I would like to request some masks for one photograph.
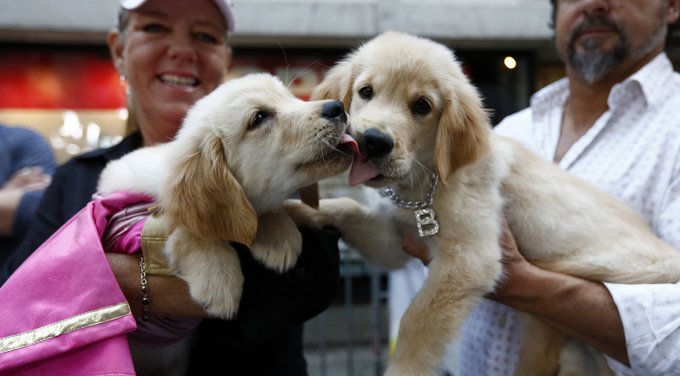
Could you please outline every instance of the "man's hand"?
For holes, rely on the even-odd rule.
[[[502,230],[499,242],[502,252],[503,276],[497,285],[495,291],[488,297],[506,304],[505,298],[511,298],[515,296],[531,286],[527,286],[524,277],[536,267],[528,262],[520,252],[514,237],[504,217],[502,223]]]
[[[432,259],[428,248],[426,244],[415,237],[408,235],[402,237],[401,245],[404,252],[408,254],[421,260],[424,265],[429,265]]]
[[[2,190],[17,189],[25,192],[28,191],[32,191],[46,188],[51,183],[51,177],[43,172],[42,167],[27,167],[18,171],[3,185]]]
[[[24,193],[46,188],[51,183],[51,177],[43,172],[42,168],[38,167],[26,167],[16,172],[0,189],[0,235],[10,235],[13,230],[16,213]]]

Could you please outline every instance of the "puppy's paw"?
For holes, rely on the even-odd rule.
[[[181,232],[176,230],[168,239],[165,251],[171,264],[177,272],[178,276],[187,282],[191,296],[199,305],[203,306],[209,315],[224,319],[233,318],[237,313],[242,293],[244,280],[237,252],[231,246],[222,244],[218,242],[205,242]]]
[[[297,261],[302,249],[302,238],[295,224],[285,212],[269,212],[260,215],[258,218],[258,231],[255,239],[251,245],[251,252],[255,258],[269,268],[279,272],[283,272],[293,267]]]
[[[322,218],[318,210],[307,205],[299,200],[289,199],[284,202],[283,209],[290,218],[297,226],[315,228],[320,228],[324,225],[322,223]]]

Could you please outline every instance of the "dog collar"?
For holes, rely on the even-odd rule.
[[[396,205],[402,208],[414,210],[419,237],[425,237],[437,234],[439,229],[439,225],[436,219],[434,210],[430,207],[433,203],[433,199],[438,181],[438,176],[432,172],[430,182],[430,189],[426,196],[425,200],[419,201],[408,201],[401,198],[396,194],[395,190],[391,187],[382,188],[379,192],[382,197],[387,197]]]

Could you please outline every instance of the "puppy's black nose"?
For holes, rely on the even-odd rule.
[[[325,103],[322,107],[322,111],[321,113],[323,117],[329,120],[336,121],[347,122],[347,116],[345,112],[343,103],[340,101],[334,100],[336,101],[332,101]]]
[[[391,137],[380,131],[374,128],[370,128],[363,133],[364,149],[364,153],[368,159],[376,159],[381,158],[389,154],[394,147],[394,142]]]

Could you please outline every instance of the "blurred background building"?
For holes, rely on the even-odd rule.
[[[230,75],[237,76],[254,71],[266,71],[280,76],[299,97],[306,98],[332,64],[362,42],[385,30],[401,30],[440,41],[454,49],[471,79],[479,88],[486,104],[492,111],[494,124],[507,115],[527,106],[532,92],[565,75],[552,46],[552,31],[548,26],[550,15],[550,0],[233,0],[237,30],[232,36],[235,59]],[[61,162],[83,151],[117,142],[123,134],[126,116],[124,92],[105,45],[105,34],[115,23],[118,0],[0,0],[0,123],[25,125],[35,128],[48,138]],[[308,325],[307,335],[310,347],[323,350],[309,359],[311,375],[377,375],[385,364],[388,320],[385,301],[386,279],[384,272],[370,267],[346,252],[343,263],[341,291],[331,309]],[[677,37],[668,51],[677,68],[680,60]],[[344,345],[340,360],[331,352],[339,344]],[[342,371],[334,371],[333,362],[343,363]]]
[[[531,92],[564,75],[551,43],[552,32],[548,25],[550,5],[546,0],[233,0],[237,29],[232,38],[236,58],[230,75],[237,76],[252,71],[270,71],[289,83],[297,95],[305,98],[330,65],[361,42],[385,30],[400,30],[435,39],[455,49],[469,76],[480,89],[496,123],[506,115],[526,106]],[[116,0],[0,0],[0,123],[25,124],[36,128],[51,139],[60,161],[89,148],[118,141],[126,113],[123,109],[125,98],[118,76],[110,63],[104,37],[114,23],[118,4]],[[678,61],[677,47],[670,50],[673,61]]]

